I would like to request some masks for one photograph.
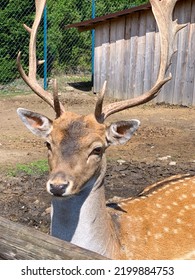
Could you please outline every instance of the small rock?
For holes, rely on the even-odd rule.
[[[121,165],[127,162],[124,160],[117,160],[117,164],[118,163]]]
[[[70,92],[74,91],[74,88],[70,86],[66,86],[65,89],[67,91],[72,91]]]
[[[52,213],[51,212],[51,207],[49,207],[45,209],[45,213],[48,214]]]
[[[176,162],[174,161],[172,161],[168,164],[171,166],[175,166],[176,164]]]
[[[38,204],[39,202],[39,200],[35,200],[34,203],[34,204]]]
[[[165,161],[163,160],[167,160],[172,157],[168,155],[169,156],[159,157],[158,160]]]

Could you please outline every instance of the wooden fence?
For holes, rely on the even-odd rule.
[[[150,8],[129,14],[110,20],[106,20],[95,27],[95,59],[94,82],[94,92],[100,91],[104,81],[107,80],[107,94],[111,97],[123,99],[131,98],[137,96],[151,88],[156,79],[159,67],[160,48],[159,43],[159,35],[154,17]],[[171,104],[186,105],[195,105],[195,0],[178,1],[174,13],[174,19],[177,18],[179,23],[187,23],[187,27],[180,31],[177,40],[177,46],[178,52],[174,55],[170,69],[169,69],[173,76],[172,80],[165,85],[155,102],[163,102]]]
[[[100,255],[90,251],[81,248],[72,244],[47,235],[36,230],[17,223],[12,222],[4,218],[0,217],[0,259],[5,260],[23,260],[21,259],[30,260],[85,260],[94,260],[107,259]]]

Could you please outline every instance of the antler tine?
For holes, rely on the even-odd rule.
[[[42,17],[43,12],[46,2],[46,0],[35,0],[35,4],[36,10],[34,24],[33,22],[32,28],[30,28],[24,24],[24,28],[28,31],[30,35],[29,50],[29,72],[27,76],[21,64],[21,52],[18,53],[17,60],[17,67],[20,74],[22,78],[29,87],[40,97],[55,110],[54,99],[51,93],[43,89],[39,84],[36,78],[37,70],[36,46],[36,41],[38,28]],[[59,102],[60,110],[60,114],[65,111],[64,106],[58,101]],[[58,115],[59,117],[59,112],[56,112],[56,116]],[[56,99],[58,95],[56,94],[55,99],[56,101]]]
[[[106,87],[107,81],[104,81],[104,83],[101,91],[98,95],[98,97],[95,108],[95,115],[96,119],[100,122],[103,122],[102,113],[102,109],[104,98]]]
[[[54,107],[56,114],[56,118],[60,117],[61,113],[60,104],[58,97],[58,88],[57,81],[58,80],[54,79],[53,84],[53,93],[54,103]]]
[[[103,122],[110,115],[123,110],[129,108],[143,104],[155,98],[158,94],[163,85],[169,81],[173,77],[170,73],[168,77],[165,77],[166,71],[170,65],[172,56],[175,52],[174,47],[174,40],[176,35],[178,31],[186,26],[186,24],[177,24],[177,20],[172,21],[172,16],[173,10],[177,1],[178,0],[150,0],[151,5],[153,13],[157,23],[159,29],[160,41],[161,52],[160,61],[160,66],[158,75],[157,80],[154,86],[148,91],[142,94],[141,96],[130,99],[117,102],[109,104],[103,107],[102,111],[98,110],[98,116],[95,117]]]

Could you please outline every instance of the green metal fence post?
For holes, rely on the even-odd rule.
[[[47,6],[45,6],[44,11],[44,89],[47,89],[48,86],[47,81]]]
[[[95,46],[95,31],[93,28],[92,33],[92,84],[93,86],[94,78],[94,62]],[[92,0],[92,19],[96,18],[95,17],[95,7],[96,9],[95,4],[95,0]]]

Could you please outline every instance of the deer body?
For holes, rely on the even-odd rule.
[[[111,259],[195,259],[195,235],[194,231],[195,227],[195,178],[187,175],[174,176],[150,187],[150,193],[145,190],[141,197],[124,200],[116,203],[114,208],[106,207],[104,192],[104,186],[102,185],[97,188],[94,186],[90,190],[84,190],[81,194],[65,199],[54,198],[52,203],[51,230],[51,235],[70,242],[81,247],[97,252]],[[174,200],[171,198],[174,194]]]
[[[126,212],[120,215],[121,239],[121,245],[124,245],[125,257],[128,259],[195,259],[195,183],[195,177],[184,175],[179,176],[173,176],[163,181],[150,186],[150,192],[145,191],[139,198],[135,198],[131,200],[127,199],[119,203],[118,206]]]
[[[135,98],[112,103],[103,107],[103,102],[106,85],[104,82],[102,91],[98,96],[95,108],[94,114],[84,116],[65,111],[63,105],[59,102],[56,83],[54,83],[54,95],[42,89],[36,79],[37,62],[36,57],[36,36],[46,0],[35,0],[36,10],[35,20],[32,28],[25,26],[26,30],[30,33],[29,56],[29,74],[27,75],[22,67],[20,59],[21,53],[17,56],[17,65],[21,76],[31,89],[51,106],[56,111],[56,118],[54,122],[45,116],[25,109],[19,108],[17,112],[28,129],[34,134],[46,140],[48,151],[48,160],[50,168],[50,175],[47,184],[47,190],[53,197],[51,219],[51,234],[65,240],[113,259],[195,259],[195,177],[185,176],[174,176],[147,188],[136,198],[129,198],[114,204],[110,207],[106,207],[104,191],[104,178],[106,170],[106,162],[105,151],[111,145],[119,145],[128,142],[141,123],[137,119],[116,122],[109,125],[105,124],[105,119],[112,114],[147,102],[155,98],[164,84],[171,80],[171,74],[166,78],[166,72],[171,62],[171,58],[174,52],[174,39],[178,31],[186,25],[177,24],[176,20],[172,21],[172,13],[177,0],[150,0],[152,8],[159,30],[161,51],[159,72],[156,82],[150,90]]]

